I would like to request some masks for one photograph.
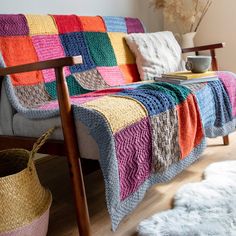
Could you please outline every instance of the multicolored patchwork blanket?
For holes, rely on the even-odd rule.
[[[138,80],[137,73],[133,73],[135,66],[131,54],[122,40],[121,32],[142,32],[143,28],[141,23],[136,19],[113,17],[46,16],[2,15],[0,19],[0,25],[11,25],[11,27],[0,27],[0,48],[2,56],[0,66],[8,66],[52,58],[51,53],[54,57],[82,54],[86,63],[65,69],[73,106],[74,118],[87,126],[99,146],[100,162],[105,182],[107,206],[112,220],[112,228],[115,230],[122,218],[134,209],[144,196],[146,190],[154,184],[168,181],[192,163],[199,158],[206,145],[205,137],[213,137],[225,135],[235,130],[236,124],[236,75],[229,72],[218,72],[219,81],[181,86],[166,83],[144,82],[126,84]],[[28,118],[35,119],[44,119],[59,115],[58,103],[56,99],[55,76],[51,70],[20,74],[5,78],[4,82],[8,97],[13,107]],[[117,33],[108,33],[109,29]],[[98,30],[102,32],[93,32]]]
[[[80,107],[75,102],[73,106],[75,117],[84,123],[90,130],[91,134],[99,145],[100,151],[100,161],[104,176],[106,188],[107,206],[112,219],[112,225],[114,230],[122,218],[130,212],[140,202],[148,188],[154,184],[168,181],[185,168],[198,159],[206,145],[205,137],[214,137],[227,134],[235,130],[236,124],[236,75],[226,72],[219,72],[220,81],[184,86],[177,86],[166,83],[151,83],[139,85],[135,88],[116,89],[112,95],[106,95],[102,92],[96,92],[96,98],[86,97],[87,101],[82,98]]]
[[[115,230],[123,217],[132,211],[143,198],[146,190],[154,184],[168,181],[199,158],[206,145],[206,137],[222,136],[234,131],[236,126],[236,75],[228,72],[219,72],[219,81],[183,86],[174,85],[166,83],[158,83],[152,82],[102,90],[78,96],[71,97],[75,119],[80,121],[88,127],[92,136],[96,141],[99,147],[101,169],[103,173],[105,182],[107,206],[111,217],[113,230]],[[51,116],[58,115],[59,110],[57,101],[52,101],[33,109],[26,108],[24,115],[33,118],[45,118]],[[12,89],[7,85],[8,92]]]

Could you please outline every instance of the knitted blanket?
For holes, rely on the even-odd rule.
[[[73,106],[75,117],[84,123],[90,130],[100,149],[101,165],[105,181],[107,205],[111,216],[113,229],[115,229],[122,218],[132,210],[144,196],[147,189],[154,184],[168,181],[185,168],[199,158],[206,145],[205,137],[214,137],[220,135],[225,135],[235,130],[236,124],[235,106],[236,82],[236,76],[227,72],[220,72],[220,81],[185,86],[177,86],[164,83],[150,83],[127,89],[114,90],[112,95],[106,95],[98,92],[95,99],[88,96],[86,102],[81,98],[81,107]]]
[[[166,83],[157,83],[153,82],[133,84],[105,90],[100,90],[71,98],[75,120],[79,120],[89,128],[91,134],[99,146],[100,164],[104,176],[107,206],[111,217],[113,230],[115,230],[123,217],[132,211],[143,198],[145,193],[149,187],[156,183],[167,182],[200,157],[206,145],[205,137],[214,137],[227,134],[235,130],[236,124],[236,75],[228,72],[219,72],[220,81],[184,86],[179,86]],[[58,115],[59,111],[57,101],[52,101],[34,108],[26,108],[20,111],[32,118],[44,118]],[[6,86],[9,97],[13,99],[12,94],[12,87],[7,78]]]
[[[99,147],[101,168],[104,176],[107,205],[111,218],[114,231],[123,217],[132,211],[143,198],[148,188],[154,184],[168,181],[192,163],[199,158],[206,144],[205,137],[213,137],[227,134],[235,130],[236,122],[236,75],[229,72],[218,72],[219,81],[183,86],[174,85],[166,83],[144,82],[129,84],[125,83],[137,81],[137,75],[134,71],[135,65],[131,55],[122,40],[121,32],[143,32],[142,24],[137,19],[110,17],[96,17],[86,18],[75,16],[28,16],[18,15],[10,16],[2,15],[0,19],[0,24],[10,24],[12,27],[0,27],[0,49],[3,57],[0,61],[0,66],[20,64],[46,59],[49,50],[56,55],[73,55],[82,54],[85,61],[84,65],[78,65],[65,69],[72,102],[75,121],[79,120],[87,126]],[[24,73],[7,77],[4,81],[7,94],[12,106],[29,119],[44,119],[59,115],[58,103],[56,99],[55,78],[52,71],[48,70],[43,72]],[[110,30],[119,31],[113,34],[106,32]],[[99,45],[106,45],[97,47],[95,42]],[[118,44],[120,49],[115,49]],[[124,51],[118,51],[123,47]]]

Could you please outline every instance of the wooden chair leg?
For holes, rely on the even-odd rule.
[[[223,136],[223,141],[224,145],[229,145],[229,136],[227,135],[228,136]]]
[[[69,94],[66,82],[64,76],[62,67],[57,67],[59,68],[55,68],[55,71],[57,82],[58,99],[59,103],[61,118],[62,128],[67,151],[67,158],[70,174],[74,195],[75,205],[77,218],[78,230],[80,236],[91,236],[91,233],[89,216],[86,196],[80,159],[77,139],[75,125],[73,117]]]

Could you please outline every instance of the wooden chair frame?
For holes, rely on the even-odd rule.
[[[96,161],[81,159],[79,151],[75,126],[70,100],[69,93],[63,71],[63,67],[82,63],[82,59],[80,55],[75,57],[68,57],[22,65],[4,68],[0,68],[0,84],[4,77],[7,75],[24,72],[54,68],[56,76],[58,98],[59,104],[61,121],[64,138],[64,141],[50,140],[41,148],[41,152],[53,155],[66,155],[69,168],[70,176],[73,189],[75,205],[79,235],[84,236],[91,236],[91,230],[84,183],[81,162],[85,164],[89,162],[89,168],[83,169],[85,173],[87,173],[98,168],[97,162]],[[20,148],[31,149],[37,138],[0,135],[0,150],[11,148]],[[212,58],[212,70],[218,70],[217,61],[215,55],[215,49],[224,47],[223,42],[218,44],[209,45],[185,49],[182,50],[183,53],[192,52],[198,53],[199,51],[210,50]],[[224,144],[228,146],[229,142],[228,136],[224,136]]]

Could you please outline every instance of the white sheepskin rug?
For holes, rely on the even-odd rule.
[[[191,183],[185,185],[179,189],[174,198],[174,208],[161,213],[159,213],[141,222],[138,227],[139,236],[236,236],[236,161],[223,161],[225,162],[220,162],[209,165],[204,172],[204,181],[197,183]]]

